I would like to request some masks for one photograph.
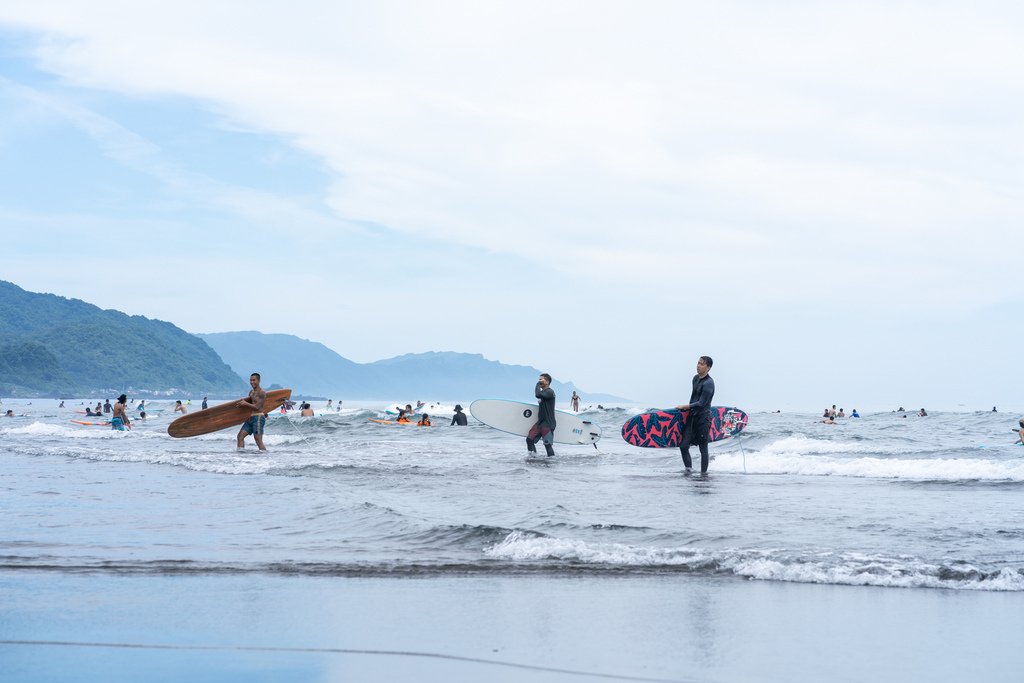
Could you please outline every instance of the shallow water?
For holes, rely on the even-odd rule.
[[[1024,592],[1024,448],[1013,445],[1016,416],[986,413],[936,413],[924,418],[884,413],[822,426],[814,415],[753,414],[743,437],[713,446],[710,476],[683,475],[679,452],[632,448],[619,439],[619,428],[637,408],[619,408],[585,413],[605,430],[598,448],[560,445],[552,462],[526,463],[523,441],[475,422],[463,429],[441,423],[430,429],[369,423],[384,406],[348,406],[345,413],[305,419],[276,416],[267,422],[267,453],[234,450],[234,430],[178,441],[165,435],[170,416],[140,424],[130,434],[72,424],[73,410],[40,399],[3,404],[26,416],[0,421],[0,487],[5,507],[0,523],[0,571],[88,572],[162,574],[265,573],[275,575],[351,576],[585,574],[710,576],[763,581]]]

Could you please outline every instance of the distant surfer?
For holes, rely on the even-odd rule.
[[[923,417],[927,416],[927,413],[924,408],[921,408],[919,411],[918,415],[919,417]]]
[[[187,414],[187,409],[180,400],[177,400],[174,409],[174,414],[179,412],[183,414]],[[144,408],[140,409],[144,411]]]
[[[64,402],[64,400],[61,400],[59,405],[58,408],[63,408],[65,407]],[[109,400],[108,401],[109,403]]]
[[[239,400],[238,405],[252,410],[250,417],[243,423],[237,436],[237,447],[240,449],[244,448],[244,440],[249,433],[253,436],[259,450],[263,451],[267,450],[263,442],[263,435],[266,422],[266,417],[264,413],[264,408],[266,400],[266,393],[260,386],[261,377],[259,373],[252,373],[250,377],[250,384],[252,388],[247,399]]]
[[[574,389],[571,399],[571,406],[573,411],[579,413],[579,406],[580,398]]]
[[[423,413],[420,419],[417,423],[417,426],[432,426],[432,424],[427,413]]]
[[[206,396],[204,396],[202,401],[201,408],[202,409],[204,410],[208,408],[208,401]]]
[[[546,451],[547,457],[551,457],[555,455],[553,448],[553,435],[556,427],[555,410],[555,402],[556,396],[554,391],[550,386],[552,379],[548,373],[542,373],[535,388],[535,396],[538,400],[538,417],[537,421],[530,430],[526,438],[529,453],[537,453],[535,445],[538,440],[542,440]]]
[[[112,415],[111,424],[112,430],[125,431],[126,428],[131,429],[131,424],[127,414],[126,407],[128,400],[126,395],[122,394],[118,398],[112,409]]]
[[[680,449],[686,471],[692,471],[692,463],[689,451],[690,446],[694,443],[698,446],[701,456],[701,473],[705,474],[708,469],[709,461],[708,440],[711,423],[711,404],[715,391],[715,384],[709,373],[714,361],[708,356],[700,356],[696,367],[697,373],[692,380],[692,389],[689,404],[677,406],[680,411],[690,411]]]
[[[820,420],[820,423],[832,425],[835,424],[835,420],[830,416],[832,415],[827,415],[823,418],[825,419]]]
[[[303,403],[301,408],[300,417],[314,417],[314,412],[311,407],[310,403]]]
[[[856,408],[854,408],[851,414],[852,419],[853,418],[859,418],[861,417]]]
[[[844,410],[844,408],[840,408],[838,413],[837,416],[838,417],[846,417]]]
[[[454,414],[452,419],[451,426],[467,426],[468,422],[467,417],[465,414],[461,405],[457,404],[454,409]]]
[[[104,404],[103,407],[103,413],[111,413],[112,411],[112,406],[109,400],[110,399],[106,399]],[[63,403],[62,401],[62,406],[60,407],[63,407]]]
[[[139,404],[136,407],[136,411],[141,411],[139,412],[146,410],[145,405],[145,401],[141,400]]]
[[[1018,441],[1014,444],[1024,444],[1024,417],[1019,422],[1020,429],[1018,431],[1019,436]]]
[[[15,417],[15,415],[11,409],[8,409],[5,414],[5,417],[11,417],[11,418]]]

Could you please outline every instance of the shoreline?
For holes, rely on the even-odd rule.
[[[957,680],[1016,681],[1024,658],[1016,643],[1024,624],[1024,597],[1017,594],[777,583],[712,577],[616,576],[275,577],[262,575],[194,576],[82,575],[21,571],[0,573],[0,589],[6,597],[0,627],[0,655],[15,681],[167,680],[328,681],[355,680],[416,680],[563,681],[623,679],[685,681]],[[955,643],[955,647],[935,648],[935,642]]]

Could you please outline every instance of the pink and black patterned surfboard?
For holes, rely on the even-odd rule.
[[[689,412],[672,409],[647,412],[636,416],[627,421],[622,428],[622,438],[631,445],[650,448],[667,448],[678,447],[682,440]],[[711,406],[711,424],[709,432],[709,442],[719,441],[737,435],[748,425],[748,414],[737,408],[729,407]]]

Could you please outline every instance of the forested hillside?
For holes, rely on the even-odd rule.
[[[247,382],[236,375],[204,341],[167,322],[102,309],[82,301],[53,295],[28,292],[9,282],[0,281],[0,395],[63,395],[127,389],[158,391],[177,389],[188,392],[215,394],[222,393],[234,394],[246,388]]]

